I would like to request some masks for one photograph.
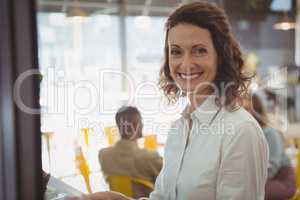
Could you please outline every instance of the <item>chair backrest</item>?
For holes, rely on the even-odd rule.
[[[110,190],[114,191],[119,192],[129,197],[133,197],[133,183],[141,184],[142,185],[152,190],[154,189],[154,184],[147,180],[137,178],[133,178],[128,176],[108,176],[107,179],[108,184],[109,182]]]
[[[86,146],[89,146],[89,133],[90,135],[89,131],[90,133],[89,128],[83,128],[81,129],[85,142]]]
[[[157,151],[158,147],[157,138],[157,136],[153,134],[152,135],[148,135],[144,136],[144,148],[151,151]]]
[[[82,151],[81,147],[76,147],[75,152],[75,163],[77,168],[80,172],[84,179],[87,189],[88,192],[91,193],[92,193],[92,191],[90,183],[90,169],[87,161]]]

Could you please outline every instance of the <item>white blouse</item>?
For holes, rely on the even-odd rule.
[[[263,200],[265,183],[267,178],[268,154],[268,146],[264,137],[262,130],[254,118],[246,111],[242,108],[232,112],[221,109],[214,103],[215,96],[209,96],[190,116],[192,120],[192,127],[189,133],[188,120],[183,116],[173,123],[169,132],[165,150],[164,161],[164,165],[162,170],[156,181],[155,189],[151,194],[149,200],[256,200]]]

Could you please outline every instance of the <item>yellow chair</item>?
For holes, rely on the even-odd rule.
[[[128,176],[108,176],[107,179],[108,185],[109,183],[110,190],[114,191],[119,192],[129,197],[133,197],[133,186],[132,188],[133,183],[141,184],[142,185],[152,190],[154,190],[154,184],[147,180],[137,178],[133,178]]]
[[[91,129],[87,128],[82,128],[82,133],[84,137],[85,143],[88,148],[89,145],[89,136],[91,133]]]
[[[75,160],[77,169],[79,170],[84,179],[85,184],[89,193],[93,193],[92,192],[90,181],[90,169],[87,160],[86,160],[81,148],[81,147],[77,146],[75,150]]]
[[[148,135],[144,136],[144,148],[151,151],[156,151],[158,149],[157,136],[153,134],[154,135]]]
[[[111,127],[106,127],[104,128],[104,132],[108,140],[109,147],[110,146],[111,146],[115,144],[119,139],[119,135],[118,130],[116,126],[109,126]]]

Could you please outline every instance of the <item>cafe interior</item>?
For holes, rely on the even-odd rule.
[[[68,195],[79,195],[112,190],[113,184],[117,185],[115,189],[126,194],[131,194],[130,182],[120,180],[114,183],[109,181],[103,172],[99,163],[99,151],[105,148],[112,147],[121,139],[115,119],[116,114],[122,105],[131,105],[137,107],[143,120],[143,136],[137,140],[138,147],[158,154],[163,160],[166,141],[171,122],[179,118],[187,103],[186,99],[182,98],[174,104],[170,104],[158,86],[159,72],[163,62],[165,31],[165,22],[169,14],[181,4],[193,2],[195,0],[34,0],[35,33],[32,40],[36,42],[36,57],[39,74],[35,83],[38,93],[38,103],[40,111],[37,118],[39,129],[34,131],[40,135],[37,149],[41,152],[35,157],[48,178],[44,198],[49,200],[62,199]],[[283,135],[285,152],[290,159],[296,175],[297,190],[292,199],[300,199],[300,51],[300,0],[207,0],[224,8],[228,15],[232,30],[240,45],[245,63],[244,70],[256,74],[248,88],[252,91],[259,94],[275,129]],[[25,149],[20,157],[26,157],[31,151]]]

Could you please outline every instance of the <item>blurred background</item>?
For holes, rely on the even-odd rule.
[[[171,121],[178,117],[186,102],[182,100],[175,105],[170,106],[157,87],[159,70],[162,63],[165,33],[164,24],[169,13],[182,3],[194,2],[189,0],[37,0],[38,47],[39,67],[42,74],[40,81],[41,128],[42,136],[42,159],[43,169],[55,177],[83,192],[94,191],[103,191],[108,189],[100,170],[98,159],[98,150],[111,145],[117,140],[114,118],[115,112],[121,105],[128,104],[136,105],[141,111],[144,121],[144,137],[138,142],[141,147],[151,146],[162,155],[168,127]],[[300,26],[300,3],[295,0],[209,0],[223,7],[228,14],[233,31],[243,50],[245,62],[245,70],[257,74],[250,87],[252,91],[262,94],[270,116],[274,117],[276,128],[284,133],[289,147],[287,151],[293,160],[293,164],[297,166],[295,138],[299,137],[297,133],[300,119],[300,29],[295,27]]]

